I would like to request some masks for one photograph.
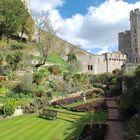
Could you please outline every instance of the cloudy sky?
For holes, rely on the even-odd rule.
[[[96,53],[100,54],[109,51],[116,51],[118,47],[118,32],[120,32],[131,29],[130,28],[129,21],[129,12],[134,9],[136,8],[140,8],[140,1],[138,0],[31,0],[31,7],[32,11],[38,11],[38,12],[43,10],[50,11],[50,15],[52,24],[55,30],[56,28],[57,32],[57,35],[63,39],[67,40],[69,42],[77,45],[82,47],[84,49],[95,54]]]

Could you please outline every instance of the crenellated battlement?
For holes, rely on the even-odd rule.
[[[138,8],[135,9],[130,12],[130,18],[134,17],[135,16],[140,15],[140,9]]]
[[[123,37],[129,35],[131,31],[130,30],[126,30],[126,31],[118,33],[119,35],[119,37]]]

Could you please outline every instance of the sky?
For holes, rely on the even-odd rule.
[[[57,32],[57,35],[61,38],[75,45],[77,45],[89,52],[96,54],[101,54],[107,52],[117,51],[118,49],[118,33],[126,30],[130,30],[129,15],[130,11],[135,9],[136,8],[140,8],[140,1],[138,0],[31,0],[30,6],[33,12],[49,11],[50,13],[50,17],[51,23],[53,27]]]

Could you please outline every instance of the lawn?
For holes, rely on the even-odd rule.
[[[69,66],[70,65],[61,58],[61,57],[56,54],[51,54],[49,55],[48,56],[47,61],[48,63],[59,64],[62,71],[67,71],[67,70]]]
[[[89,118],[89,115],[84,113],[77,113],[69,111],[67,111],[63,109],[58,109],[59,113],[58,114],[58,119],[56,120],[47,120],[40,118],[36,115],[28,115],[12,118],[10,119],[0,120],[0,140],[57,140],[67,140],[68,136],[74,132],[75,135],[79,135],[82,130],[83,126],[82,121],[88,120],[86,119]],[[78,126],[79,128],[79,129],[77,128]]]
[[[54,109],[58,111],[58,118],[55,120],[50,120],[39,118],[38,115],[35,114],[22,116],[17,117],[8,119],[0,120],[0,140],[69,140],[71,136],[72,137],[78,137],[83,129],[85,125],[85,123],[94,122],[103,121],[107,119],[107,113],[105,112],[100,112],[93,115],[93,114],[81,112],[76,112],[68,111],[64,109]]]

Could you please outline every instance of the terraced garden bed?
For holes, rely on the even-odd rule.
[[[92,103],[87,103],[83,104],[73,107],[70,108],[71,111],[77,111],[82,112],[85,111],[83,112],[88,111],[95,111],[100,109],[104,110],[108,110],[107,109],[105,102],[100,103],[98,102],[90,102]]]
[[[77,102],[81,100],[83,100],[83,96],[81,95],[80,95],[73,97],[69,97],[62,99],[57,100],[57,101],[52,102],[52,105],[55,106],[61,106],[62,107],[63,106]],[[104,92],[100,89],[94,89],[94,91],[89,91],[91,92],[85,93],[86,100],[87,99],[92,99],[97,97],[101,97],[103,93]]]

